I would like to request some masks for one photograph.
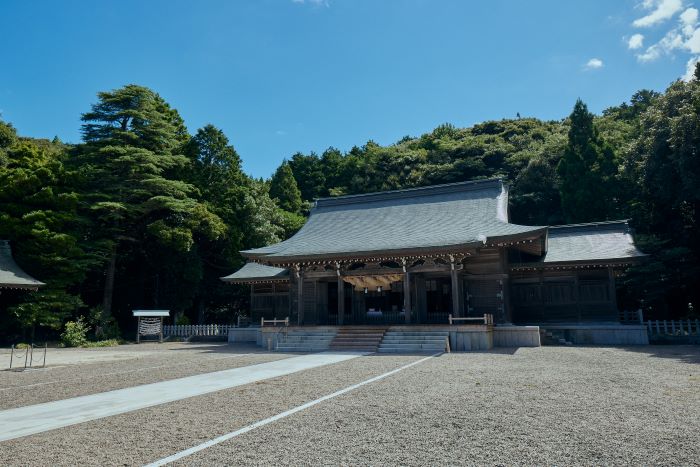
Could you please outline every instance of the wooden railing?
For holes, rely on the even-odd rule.
[[[164,336],[179,337],[185,337],[202,336],[213,337],[228,336],[228,330],[237,327],[233,325],[206,324],[208,325],[163,325],[163,332]]]
[[[281,324],[285,326],[285,327],[289,326],[289,319],[288,317],[284,319],[277,319],[267,320],[261,317],[260,326],[263,327],[267,325],[276,326],[277,324]]]
[[[633,311],[629,310],[621,310],[619,313],[619,319],[620,323],[625,324],[644,324],[643,313],[641,309]]]
[[[688,319],[686,320],[650,320],[645,323],[650,336],[700,336],[700,320],[697,319],[693,320]]]
[[[448,314],[448,320],[450,325],[455,324],[459,322],[465,322],[468,324],[471,322],[477,322],[478,324],[493,325],[493,314],[485,314],[481,317],[453,317],[452,314]]]

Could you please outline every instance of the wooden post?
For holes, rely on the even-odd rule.
[[[410,282],[410,278],[409,273],[407,269],[407,263],[405,257],[402,261],[402,267],[404,274],[403,288],[404,300],[404,306],[405,322],[409,325],[411,318],[411,303]]]
[[[338,315],[337,322],[338,325],[343,325],[345,310],[344,282],[341,276],[340,264],[336,262],[337,286],[337,311]]]
[[[141,318],[139,315],[137,323],[137,344],[141,343],[140,342],[140,328]]]
[[[163,318],[161,315],[160,320],[160,327],[159,338],[159,342],[162,343],[163,341]]]
[[[458,279],[454,256],[450,254],[450,265],[451,269],[450,273],[451,279],[452,303],[452,314],[456,317],[461,317],[460,308],[460,299]]]
[[[575,270],[574,275],[573,298],[575,302],[576,306],[577,316],[577,322],[581,323],[582,317],[580,297],[579,276],[577,271]]]
[[[303,278],[301,268],[302,267],[298,266],[296,272],[298,283],[298,294],[297,313],[297,317],[298,325],[302,325],[303,321]]]
[[[612,311],[618,312],[616,290],[614,272],[613,268],[609,266],[608,270],[609,280],[609,288],[610,300]]]

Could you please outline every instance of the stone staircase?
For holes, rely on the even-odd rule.
[[[288,331],[286,335],[281,334],[278,339],[277,345],[275,350],[282,352],[318,352],[328,350],[331,343],[336,335],[336,331],[332,330],[309,330],[300,329]]]
[[[559,330],[548,330],[540,327],[540,337],[541,345],[545,346],[570,346],[574,344],[566,339],[563,331]]]
[[[386,353],[435,353],[444,351],[449,332],[445,331],[406,331],[400,330],[392,331],[390,330],[386,332],[377,352]]]
[[[339,351],[351,351],[376,352],[383,338],[387,328],[385,327],[377,327],[343,328],[341,327],[330,344],[329,349]]]

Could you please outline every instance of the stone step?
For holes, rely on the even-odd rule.
[[[376,339],[372,340],[362,339],[358,340],[354,339],[336,339],[332,341],[332,344],[337,345],[351,344],[356,345],[379,345],[382,339]]]
[[[330,342],[334,339],[332,338],[324,338],[302,337],[292,337],[284,338],[282,337],[277,340],[280,342],[286,341],[287,342]]]
[[[443,331],[416,332],[412,331],[390,331],[385,334],[385,336],[443,336],[445,337],[449,335],[449,332]]]
[[[385,336],[383,341],[387,342],[394,341],[444,341],[448,336]]]
[[[445,341],[438,343],[382,343],[379,348],[392,347],[399,348],[408,347],[412,347],[435,348],[445,348]]]
[[[340,344],[332,344],[328,347],[332,349],[345,348],[360,348],[375,349],[379,346],[375,345],[369,345],[362,343],[363,344],[342,343]]]
[[[278,345],[276,351],[281,352],[319,352],[328,350],[327,346],[318,347],[314,346],[290,346]]]
[[[362,333],[364,334],[357,333],[351,334],[339,333],[334,336],[337,338],[342,338],[340,337],[347,338],[377,338],[381,339],[383,336],[383,334],[370,334]]]
[[[386,347],[381,347],[376,351],[379,353],[437,353],[445,350],[442,348],[435,348],[435,349],[416,347],[406,347],[402,348]]]
[[[298,331],[294,332],[288,332],[287,335],[290,336],[323,336],[332,337],[336,335],[336,333],[334,332],[301,332]],[[280,333],[283,334],[285,333]]]

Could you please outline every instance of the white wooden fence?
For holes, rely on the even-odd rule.
[[[650,320],[645,322],[650,336],[700,336],[700,320],[697,319],[693,320],[688,319],[686,320]]]
[[[163,330],[164,336],[181,337],[204,336],[228,336],[229,329],[235,328],[235,325],[228,325],[208,324],[206,325],[164,325]]]

